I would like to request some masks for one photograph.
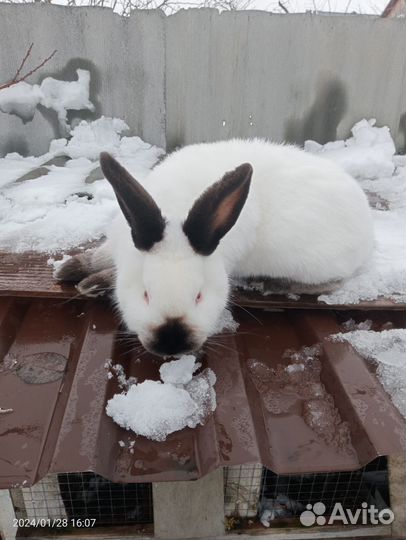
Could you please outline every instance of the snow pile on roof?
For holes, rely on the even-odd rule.
[[[78,81],[62,81],[49,77],[45,78],[40,85],[32,85],[23,81],[4,89],[0,90],[0,110],[5,113],[18,115],[24,122],[32,120],[38,105],[42,105],[47,108],[56,111],[61,126],[69,132],[69,127],[67,123],[67,110],[79,110],[86,109],[92,111],[95,109],[89,98],[90,73],[82,69],[77,69],[76,72],[78,77]]]
[[[131,385],[127,392],[115,395],[107,403],[106,412],[119,426],[156,441],[164,441],[168,435],[185,427],[195,428],[198,424],[203,424],[206,419],[216,408],[216,395],[213,387],[216,381],[215,375],[211,369],[207,368],[197,375],[192,375],[200,366],[193,355],[184,355],[178,359],[163,364],[160,369],[161,381],[147,380],[141,383]]]
[[[406,302],[406,236],[404,232],[406,201],[406,156],[395,156],[395,147],[387,127],[376,128],[374,119],[369,121],[363,120],[357,123],[352,129],[353,137],[344,141],[336,141],[323,146],[311,141],[305,142],[305,149],[338,162],[351,174],[356,177],[367,194],[373,209],[375,236],[375,248],[372,261],[355,276],[347,280],[338,290],[319,296],[318,300],[331,304],[350,304],[365,300],[372,300],[382,297],[390,298],[398,302]]]
[[[390,396],[394,404],[398,409],[405,419],[406,417],[406,329],[391,329],[378,332],[370,330],[356,330],[345,333],[340,333],[329,337],[333,341],[337,341],[341,342],[346,341],[352,345],[359,354],[376,365],[376,373],[384,389]]]
[[[83,121],[72,131],[72,138],[68,141],[62,138],[51,142],[49,153],[39,158],[23,158],[15,154],[10,154],[0,160],[1,182],[3,189],[0,193],[0,249],[13,252],[21,252],[30,250],[56,253],[99,239],[105,235],[112,220],[119,208],[112,188],[100,173],[97,181],[85,182],[89,174],[98,172],[98,161],[94,161],[102,150],[108,150],[120,159],[132,174],[142,181],[164,151],[157,147],[147,144],[138,137],[121,137],[120,134],[129,127],[121,120],[103,117],[90,123]],[[67,156],[71,158],[62,167],[52,164],[46,166],[47,172],[36,178],[21,181],[16,181],[22,175],[57,156]]]
[[[314,141],[309,140],[305,142],[304,147],[306,151],[326,157],[340,164],[350,174],[356,178],[370,179],[391,176],[394,170],[393,157],[395,153],[395,146],[390,134],[389,128],[385,126],[380,128],[374,127],[377,120],[373,119],[368,121],[364,119],[354,125],[351,131],[353,136],[346,140],[340,140],[321,145]]]
[[[390,298],[397,302],[406,302],[406,270],[405,266],[406,254],[406,235],[404,231],[406,202],[406,160],[397,159],[398,164],[392,177],[360,181],[362,187],[374,204],[372,212],[375,232],[375,246],[372,261],[356,275],[345,281],[341,287],[335,291],[319,296],[318,300],[331,304],[349,304],[356,303],[361,300],[372,300],[382,297]]]

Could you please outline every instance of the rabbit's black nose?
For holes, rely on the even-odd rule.
[[[151,351],[157,354],[164,355],[174,355],[189,352],[194,349],[194,346],[191,331],[181,318],[171,318],[166,320],[166,322],[157,328],[154,333],[154,337],[150,346]]]

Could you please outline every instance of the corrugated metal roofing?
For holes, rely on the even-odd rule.
[[[294,310],[255,310],[255,319],[239,308],[234,314],[241,324],[238,333],[221,338],[221,348],[205,352],[202,368],[209,367],[216,373],[217,409],[204,426],[172,433],[165,442],[153,442],[121,429],[105,413],[106,400],[119,391],[116,378],[108,379],[104,365],[107,359],[123,365],[126,375],[144,379],[158,379],[161,359],[145,354],[135,363],[136,356],[117,339],[116,332],[119,326],[107,302],[97,300],[69,299],[73,290],[51,282],[49,267],[29,262],[16,264],[11,256],[3,264],[0,307],[0,408],[11,410],[0,415],[0,489],[16,485],[31,485],[50,472],[94,471],[113,481],[136,482],[195,479],[220,466],[259,462],[277,473],[292,473],[355,470],[379,455],[388,455],[401,451],[405,432],[403,420],[366,364],[348,344],[324,341],[327,336],[340,331],[339,314],[331,310],[306,310],[296,302]],[[283,381],[283,369],[290,361],[283,356],[287,349],[297,349],[322,342],[321,374],[292,388]],[[323,404],[333,403],[334,417],[327,411],[316,426],[309,420],[308,384],[325,386],[328,396]],[[396,326],[403,326],[403,315],[395,311],[377,311],[371,314],[377,327],[391,319]],[[267,303],[268,309],[283,306],[272,301]],[[128,449],[131,440],[135,440],[133,453]]]

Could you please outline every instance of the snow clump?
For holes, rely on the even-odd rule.
[[[207,418],[216,409],[216,395],[213,387],[216,381],[215,375],[209,367],[193,377],[193,373],[201,366],[193,355],[183,355],[179,359],[162,364],[160,369],[161,381],[147,380],[138,384],[132,384],[127,391],[113,396],[107,403],[106,412],[120,426],[135,433],[157,441],[164,441],[169,434],[187,427],[194,428],[199,424],[203,424]]]

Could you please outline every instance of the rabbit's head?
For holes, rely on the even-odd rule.
[[[115,261],[117,274],[115,291],[117,303],[128,329],[136,334],[146,349],[159,355],[175,355],[197,350],[215,330],[219,319],[228,301],[229,288],[228,277],[224,262],[216,249],[224,235],[232,228],[239,216],[249,193],[252,168],[249,164],[244,164],[229,172],[204,192],[194,203],[187,216],[163,216],[160,209],[152,197],[116,160],[106,153],[102,153],[100,159],[103,172],[113,188],[123,214],[129,226],[124,238],[116,238]]]

